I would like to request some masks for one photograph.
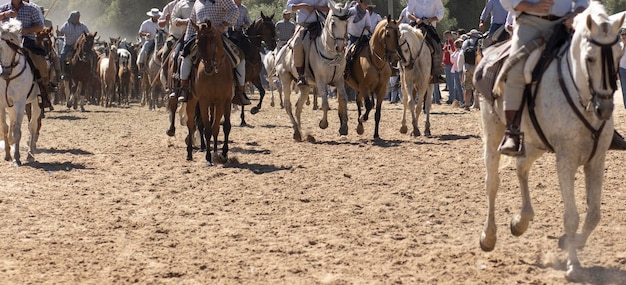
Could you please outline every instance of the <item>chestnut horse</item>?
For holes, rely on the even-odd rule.
[[[70,93],[70,98],[67,102],[68,109],[72,103],[75,109],[78,101],[77,96],[80,96],[80,105],[81,111],[85,112],[84,103],[85,89],[92,88],[93,82],[98,80],[95,71],[98,58],[93,48],[97,32],[93,34],[89,33],[83,33],[76,42],[71,52],[72,56],[68,61],[66,83],[68,85]]]
[[[387,92],[388,82],[391,75],[391,68],[389,62],[397,59],[398,55],[401,55],[398,42],[399,38],[399,22],[389,16],[386,19],[381,21],[376,27],[369,41],[369,45],[362,48],[359,53],[354,56],[350,67],[346,69],[347,77],[346,82],[349,86],[357,91],[358,122],[357,133],[360,135],[364,133],[363,122],[368,120],[369,113],[373,107],[374,101],[376,99],[375,127],[374,138],[379,139],[379,126],[381,115],[381,109],[382,103]],[[365,114],[362,115],[362,103],[365,99]]]
[[[194,74],[191,92],[186,106],[187,118],[193,118],[198,104],[201,118],[205,127],[204,136],[208,146],[206,152],[206,165],[211,166],[212,162],[210,142],[211,134],[213,138],[213,151],[217,154],[217,148],[220,123],[223,116],[223,124],[224,136],[222,153],[218,157],[221,162],[226,162],[227,158],[229,137],[231,128],[230,115],[232,99],[234,92],[234,81],[233,66],[225,50],[221,32],[208,21],[198,24],[190,22],[193,27],[197,32],[196,44],[200,62]],[[188,119],[187,124],[189,132],[186,138],[187,148],[187,160],[192,160],[193,140],[196,124],[194,120]],[[209,125],[211,130],[209,134]]]

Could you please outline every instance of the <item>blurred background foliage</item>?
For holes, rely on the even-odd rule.
[[[71,11],[81,11],[81,21],[87,25],[91,32],[96,32],[104,38],[121,36],[129,39],[136,39],[138,30],[141,23],[149,17],[145,14],[154,6],[162,10],[169,0],[33,0],[32,2],[50,9],[47,13],[46,17],[52,20],[53,24],[60,27],[66,20]],[[478,19],[487,0],[443,0],[445,8],[445,18],[437,25],[437,29],[440,33],[445,30],[463,28],[469,30],[478,26]],[[274,15],[274,21],[279,21],[286,4],[286,0],[242,0],[249,10],[251,18],[257,18],[262,11],[265,15]],[[397,19],[401,11],[406,5],[406,0],[369,0],[371,4],[377,5],[373,10],[383,16],[390,15]],[[626,10],[626,0],[604,0],[603,2],[609,15]]]

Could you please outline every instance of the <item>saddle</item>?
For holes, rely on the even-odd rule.
[[[351,70],[351,67],[354,60],[355,55],[358,55],[365,46],[369,45],[369,37],[366,35],[362,35],[357,41],[357,42],[350,46],[346,51],[346,66],[344,70],[344,79],[347,79],[348,75],[348,71]]]

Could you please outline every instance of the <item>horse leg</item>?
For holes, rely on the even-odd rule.
[[[259,101],[257,105],[251,108],[251,114],[256,114],[260,111],[265,94],[265,90],[262,85],[260,78],[259,76],[259,78],[255,78],[253,81],[254,86],[258,89],[260,96],[260,97]]]
[[[345,88],[343,80],[338,80],[337,84],[336,82],[337,88],[338,112],[340,122],[340,126],[339,131],[340,136],[348,136],[348,116],[347,109],[348,97]]]
[[[316,90],[318,90],[319,91],[315,93],[319,93],[322,97],[322,106],[323,116],[319,123],[319,127],[322,129],[326,129],[328,126],[327,114],[329,109],[328,96],[326,90],[328,90],[324,87],[327,85],[323,82],[317,81],[316,84]]]
[[[170,123],[169,129],[165,132],[168,136],[173,137],[175,134],[175,119],[177,104],[177,98],[172,96],[169,100],[168,105],[168,109],[169,115],[168,115]]]
[[[516,172],[520,186],[520,192],[522,199],[522,204],[520,213],[514,216],[511,221],[510,226],[511,233],[515,236],[521,236],[527,229],[530,222],[534,216],[534,212],[532,206],[528,182],[529,172],[535,160],[539,158],[544,153],[541,151],[533,148],[526,151],[526,156],[517,160]]]
[[[231,130],[230,113],[230,106],[231,104],[227,102],[223,107],[223,116],[224,120],[222,126],[223,126],[224,136],[223,147],[222,152],[221,159],[223,159],[225,164],[227,162],[229,147],[229,135]]]
[[[358,124],[356,130],[358,135],[362,135],[364,132],[363,122],[362,117],[363,97],[363,90],[360,90],[358,95],[356,99]]]
[[[27,159],[28,162],[35,162],[34,154],[36,151],[36,144],[38,140],[39,132],[41,125],[41,109],[36,102],[29,104],[31,108],[29,108],[31,115],[29,119],[29,132],[30,136],[29,143],[29,149]]]
[[[320,88],[314,87],[313,92],[313,110],[317,110],[319,109],[318,100],[318,95],[321,94],[322,90],[326,90],[326,87],[325,84],[323,88]]]
[[[301,117],[304,104],[307,98],[309,98],[310,87],[307,85],[300,87],[300,95],[297,102],[296,103],[296,119],[299,131],[302,133],[302,122]],[[308,137],[309,141],[313,141],[315,139],[310,136]]]
[[[187,147],[187,160],[190,161],[192,160],[193,142],[193,136],[196,129],[195,120],[189,118],[194,118],[196,109],[197,99],[190,96],[186,105],[186,113],[188,118],[186,122],[188,130],[188,134],[185,140]]]
[[[294,131],[293,138],[297,141],[302,141],[302,134],[300,128],[299,122],[295,118],[292,111],[291,94],[292,90],[291,89],[291,79],[287,78],[288,75],[283,78],[281,78],[282,86],[283,93],[285,94],[285,110],[287,113],[292,124]]]
[[[374,139],[378,139],[380,138],[379,134],[379,130],[380,120],[382,116],[382,103],[384,100],[385,95],[386,91],[386,84],[382,84],[378,89],[376,93],[376,103],[375,122],[375,126]]]
[[[564,226],[565,234],[559,239],[559,246],[568,252],[568,256],[566,278],[572,280],[577,279],[580,269],[580,263],[577,254],[577,249],[576,234],[580,219],[578,215],[574,189],[575,176],[577,168],[575,166],[578,162],[563,154],[557,152],[557,168],[564,209]],[[528,153],[528,149],[525,151]]]
[[[413,107],[413,115],[412,121],[413,129],[413,133],[415,137],[422,136],[418,126],[419,122],[419,116],[420,116],[426,99],[424,98],[428,95],[426,93],[428,89],[421,88],[414,86],[411,93],[405,96],[410,96],[417,99],[413,101],[417,103]]]
[[[248,126],[247,122],[245,120],[245,106],[241,106],[241,111],[240,118],[241,120],[240,127],[244,127]]]
[[[413,110],[413,103],[412,105],[413,100],[412,96],[408,96],[404,95],[406,96],[402,96],[403,108],[403,116],[402,116],[400,132],[401,134],[405,134],[409,131],[406,123],[406,115],[408,106],[410,103],[410,110]],[[401,87],[403,94],[411,94],[408,90],[413,88],[412,79],[411,77],[406,75],[405,72],[409,72],[405,69],[402,70],[404,71],[400,73],[400,77]],[[411,111],[412,116],[414,117],[413,111]]]
[[[485,106],[481,108],[483,136],[484,138],[484,159],[486,170],[485,184],[488,201],[488,214],[481,234],[479,243],[482,250],[488,252],[494,250],[497,238],[496,232],[495,213],[495,201],[500,182],[499,173],[499,167],[501,156],[497,149],[504,134],[505,127],[504,122],[499,121],[496,111],[492,109],[494,106],[484,102]]]
[[[211,138],[211,134],[213,133],[215,126],[214,126],[217,122],[218,132],[219,130],[219,119],[214,118],[214,106],[210,104],[204,100],[199,100],[199,115],[202,122],[204,126],[204,130],[203,135],[205,140],[207,144],[205,156],[206,162],[206,166],[212,166],[211,147],[210,148]],[[217,147],[217,141],[215,138],[214,140],[215,148]],[[209,113],[209,109],[210,109],[211,115],[210,117]],[[210,125],[211,129],[208,129]]]
[[[20,147],[20,143],[22,134],[21,130],[22,122],[24,117],[25,109],[25,102],[16,102],[12,111],[15,119],[12,123],[14,127],[13,131],[13,135],[15,143],[15,147],[13,155],[13,166],[20,166],[21,164]]]
[[[6,117],[7,115],[6,110],[7,109],[3,107],[1,108],[0,109],[0,125],[2,138],[4,142],[5,157],[4,159],[5,161],[9,161],[11,160],[11,156],[10,152],[11,148],[11,143],[9,140],[9,127],[7,123]]]
[[[430,137],[431,137],[430,124],[430,112],[432,105],[434,86],[433,84],[427,84],[428,88],[426,88],[425,95],[423,92],[425,103],[424,112],[426,116],[425,128],[424,131],[425,136]]]

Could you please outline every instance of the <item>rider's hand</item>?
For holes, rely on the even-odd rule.
[[[14,10],[7,10],[9,11],[5,11],[3,14],[5,18],[10,18],[17,17],[17,12]]]
[[[554,4],[554,1],[552,0],[540,0],[540,1],[531,5],[531,8],[532,12],[538,13],[541,14],[547,14],[551,11],[550,10]]]

